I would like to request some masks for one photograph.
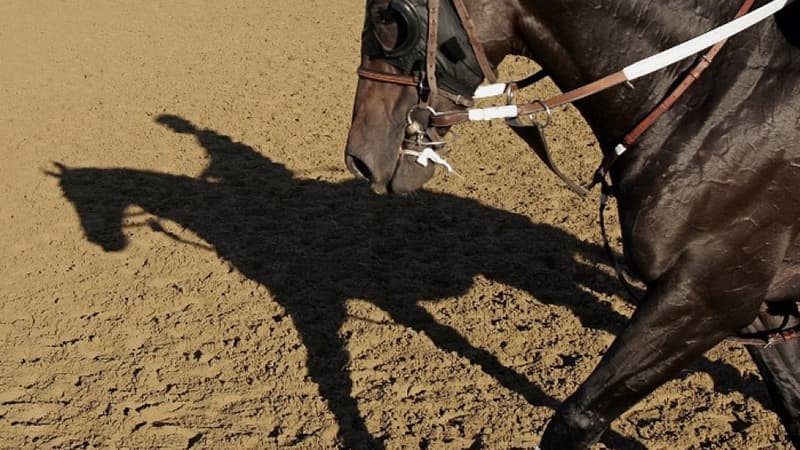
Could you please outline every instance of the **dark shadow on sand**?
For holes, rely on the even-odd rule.
[[[178,133],[194,135],[210,157],[209,167],[197,178],[127,169],[59,167],[60,187],[78,211],[87,239],[108,251],[121,251],[127,244],[122,225],[125,208],[136,204],[153,215],[180,223],[210,243],[219,255],[252,280],[267,286],[294,321],[308,353],[307,370],[339,422],[341,443],[346,448],[383,448],[383,443],[368,432],[351,393],[352,381],[345,369],[350,357],[338,332],[345,318],[345,301],[350,298],[367,299],[387,312],[399,324],[427,334],[438,348],[460,354],[532,404],[555,408],[559,403],[517,371],[504,366],[493,354],[470,344],[457,330],[438,322],[418,303],[465,294],[478,274],[527,291],[544,303],[566,306],[587,326],[617,333],[627,320],[581,287],[586,285],[596,292],[615,292],[622,287],[593,266],[604,258],[600,247],[582,242],[554,227],[530,222],[528,218],[450,195],[425,192],[406,198],[377,197],[359,182],[332,183],[297,179],[284,166],[274,163],[250,147],[211,130],[199,128],[181,117],[165,115],[156,120]],[[610,431],[604,440],[611,448],[642,449],[643,445]],[[588,264],[577,264],[573,257],[578,253]],[[707,363],[710,373],[721,364]],[[154,231],[165,231],[153,222]],[[765,392],[758,399],[767,403]]]

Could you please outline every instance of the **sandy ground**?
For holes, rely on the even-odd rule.
[[[633,310],[600,252],[595,200],[577,200],[500,124],[465,127],[450,159],[464,178],[439,175],[426,192],[403,199],[378,198],[344,171],[342,158],[354,89],[363,1],[152,0],[143,2],[3,0],[0,6],[0,448],[337,448],[490,449],[529,448],[535,445],[555,407],[584,380]],[[617,421],[600,448],[788,448],[788,444],[754,368],[742,346],[722,344]],[[596,161],[597,147],[575,114],[560,114],[551,135],[553,147],[570,172],[587,178]],[[523,70],[524,63],[508,61],[503,72]]]

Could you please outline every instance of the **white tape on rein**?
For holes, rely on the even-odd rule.
[[[502,83],[495,84],[491,84],[479,86],[476,90],[473,96],[473,99],[480,99],[496,97],[502,95],[506,92],[507,85]]]
[[[636,79],[662,69],[712,46],[741,32],[774,15],[794,0],[775,0],[741,17],[691,40],[626,67],[623,71],[629,81]]]
[[[488,121],[496,119],[502,119],[516,117],[519,115],[518,105],[508,105],[506,106],[492,107],[469,110],[469,119],[472,121]]]
[[[774,0],[769,3],[743,16],[693,39],[652,56],[625,67],[622,71],[628,82],[665,68],[698,53],[755,25],[772,16],[796,0]],[[469,120],[474,121],[514,118],[518,116],[518,111],[514,105],[500,107],[469,109]],[[480,86],[475,92],[473,98],[480,99],[500,96],[506,93],[507,85],[500,83]]]

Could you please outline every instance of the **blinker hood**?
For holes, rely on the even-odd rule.
[[[365,25],[362,35],[362,53],[370,57],[383,59],[390,64],[405,71],[424,70],[425,65],[428,28],[428,13],[427,0],[390,0],[385,8],[376,5],[376,1],[372,0],[368,2]],[[436,66],[436,76],[440,88],[470,98],[484,77],[460,20],[450,0],[443,0],[440,6]],[[380,14],[390,14],[393,20],[397,21],[397,41],[391,49],[383,45],[376,34],[376,22]]]

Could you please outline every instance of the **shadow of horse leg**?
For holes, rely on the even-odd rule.
[[[785,427],[790,440],[796,448],[800,449],[800,340],[794,340],[768,347],[748,345],[747,348],[758,367],[774,403],[773,407],[778,414]],[[800,315],[794,302],[786,302],[785,306],[789,309],[785,314],[773,315],[766,311],[762,312],[753,324],[745,330],[746,334],[797,326],[800,322]],[[783,322],[788,318],[788,323]]]
[[[496,356],[485,350],[474,346],[454,329],[446,325],[438,323],[431,314],[419,305],[415,304],[397,308],[386,308],[386,305],[378,305],[387,310],[396,322],[418,332],[424,332],[433,342],[436,347],[449,352],[455,352],[480,367],[483,371],[497,380],[502,386],[523,396],[529,404],[556,408],[558,402],[528,380],[525,376],[502,364]]]
[[[297,314],[292,314],[295,325],[307,350],[307,365],[309,376],[318,386],[320,394],[326,401],[338,424],[340,445],[344,448],[358,450],[368,450],[383,449],[384,445],[370,434],[360,414],[357,402],[352,396],[352,380],[346,369],[350,356],[345,343],[340,337],[338,332],[344,320],[343,302],[339,302],[319,314],[310,314],[308,310],[301,311]]]
[[[693,360],[745,324],[750,323],[757,313],[761,297],[755,292],[737,292],[737,297],[730,291],[714,290],[715,295],[708,295],[709,287],[701,289],[691,275],[698,272],[687,263],[674,269],[651,288],[634,314],[627,328],[620,334],[587,381],[563,403],[549,424],[542,438],[541,446],[542,450],[563,449],[585,449],[597,442],[612,421],[662,384],[672,378]],[[716,278],[705,283],[716,287],[722,278]]]

